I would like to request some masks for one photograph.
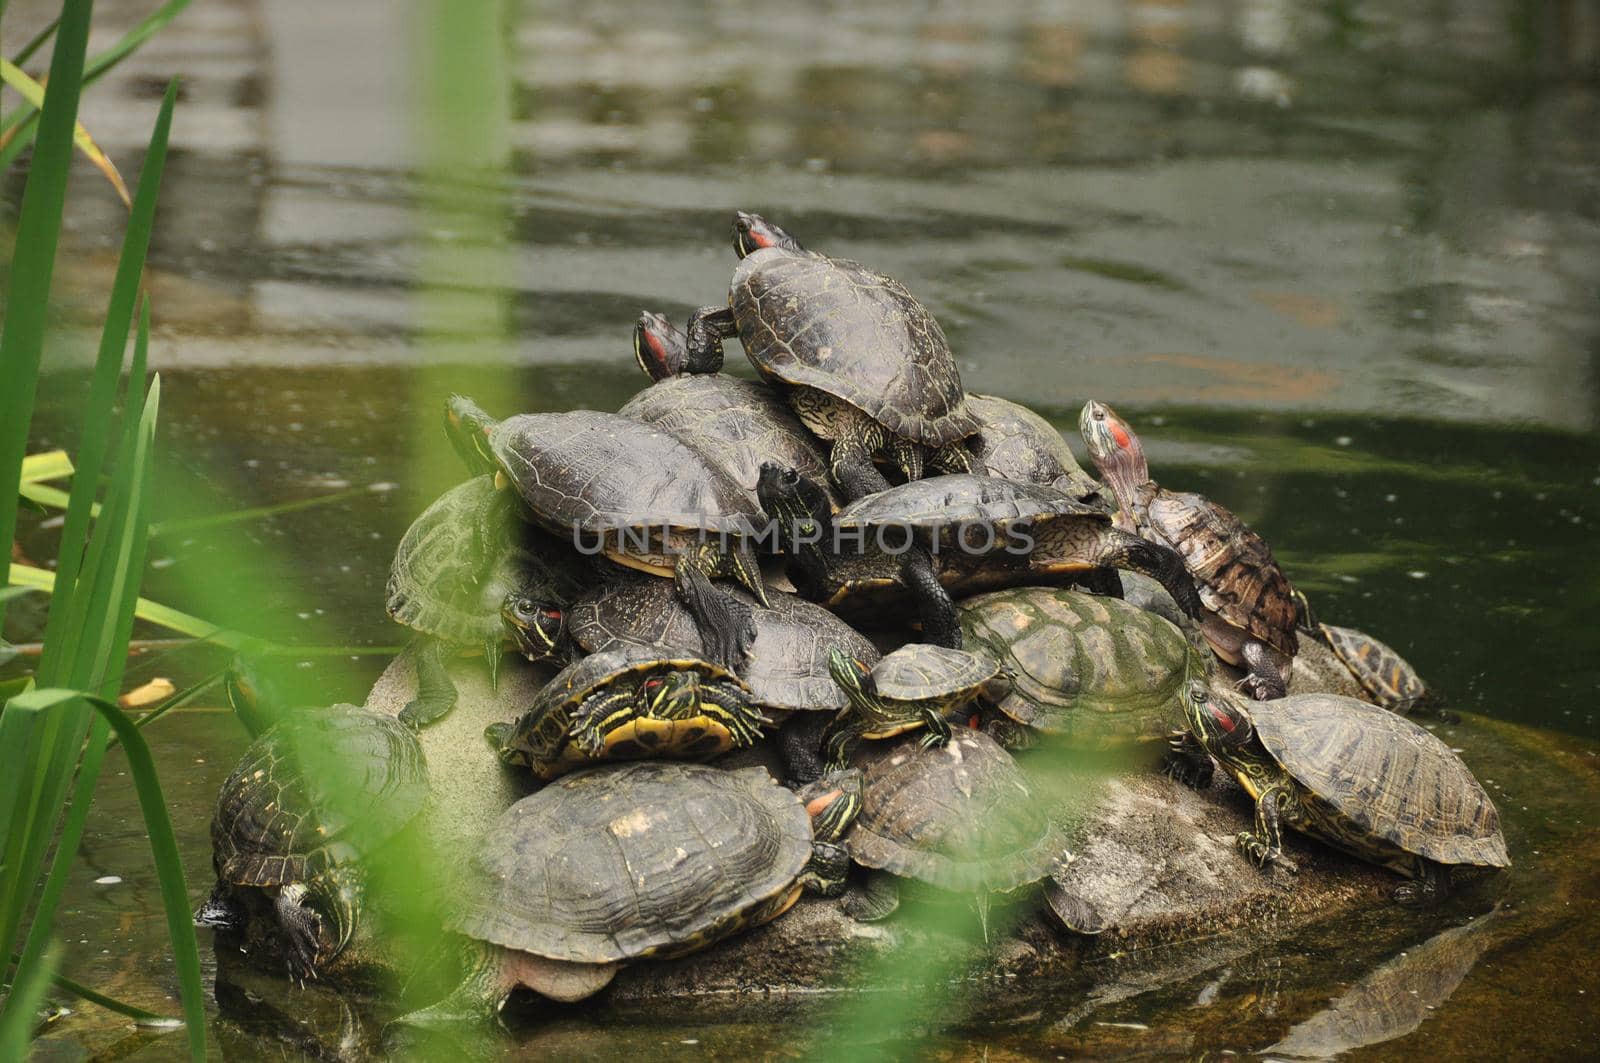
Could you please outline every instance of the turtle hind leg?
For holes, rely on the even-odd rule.
[[[872,456],[880,450],[886,449],[889,442],[884,428],[863,414],[858,413],[843,422],[830,450],[830,472],[848,502],[889,489],[891,485],[873,463]]]
[[[907,482],[911,482],[921,479],[924,474],[924,448],[912,441],[896,436],[890,442],[888,449],[895,463],[899,467]]]
[[[708,656],[713,662],[738,672],[755,639],[756,631],[754,614],[750,607],[716,588],[702,567],[687,555],[678,564],[675,574],[676,589],[698,624]]]
[[[787,785],[794,787],[806,786],[820,778],[824,772],[822,753],[822,740],[827,728],[829,718],[823,712],[797,712],[782,725],[778,733],[778,743]]]
[[[1417,876],[1396,886],[1391,895],[1395,902],[1404,907],[1416,909],[1429,908],[1442,902],[1449,895],[1450,873],[1448,868],[1431,860],[1419,859],[1419,868]]]
[[[708,306],[695,310],[689,319],[686,331],[686,357],[683,372],[689,374],[715,373],[721,369],[724,361],[723,340],[737,335],[737,328],[732,309],[727,306]]]
[[[927,464],[939,472],[950,474],[961,473],[972,473],[981,471],[975,467],[972,455],[962,439],[931,450],[927,458]]]
[[[844,912],[857,922],[875,922],[887,918],[899,907],[900,898],[898,885],[893,876],[881,871],[871,871],[862,887],[847,894],[843,903]]]
[[[1076,584],[1090,593],[1106,597],[1120,599],[1124,599],[1124,587],[1120,576],[1114,567],[1098,566],[1077,577]]]
[[[1242,647],[1241,653],[1249,669],[1248,673],[1240,683],[1254,700],[1274,700],[1287,696],[1287,684],[1277,654],[1263,642],[1249,638]]]
[[[1114,528],[1106,527],[1101,534],[1095,560],[1098,564],[1137,572],[1157,580],[1189,617],[1199,618],[1204,612],[1194,580],[1185,567],[1182,557],[1175,551]]]
[[[903,557],[900,573],[900,579],[916,598],[921,616],[924,641],[954,649],[964,648],[958,612],[948,592],[937,577],[933,561],[927,551],[914,545]]]
[[[415,658],[417,694],[399,713],[400,721],[413,729],[419,729],[443,717],[453,708],[457,700],[457,691],[445,664],[443,644],[435,639],[428,639],[419,649]]]
[[[304,902],[308,892],[303,883],[291,883],[281,888],[275,900],[275,914],[280,928],[285,959],[291,977],[300,984],[318,977],[317,968],[321,952],[322,916]]]

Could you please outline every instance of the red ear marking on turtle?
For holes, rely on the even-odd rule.
[[[1234,732],[1235,728],[1235,724],[1229,714],[1225,710],[1213,707],[1210,710],[1213,717],[1221,728],[1226,732],[1230,734]]]
[[[1130,437],[1127,431],[1117,419],[1114,418],[1109,420],[1109,428],[1119,447],[1125,449],[1129,447],[1131,442]]]
[[[808,815],[814,818],[822,813],[836,800],[843,796],[843,790],[835,789],[814,798],[806,804],[805,809]]]

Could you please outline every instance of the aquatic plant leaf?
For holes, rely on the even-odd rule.
[[[85,127],[80,122],[74,122],[74,141],[80,151],[109,181],[126,207],[131,209],[132,203],[126,184],[116,166],[95,142]],[[15,89],[35,108],[43,106],[45,88],[10,61],[0,57],[0,80]]]
[[[6,1011],[0,1015],[0,1059],[21,1060],[28,1058],[35,1018],[45,999],[45,993],[59,966],[61,950],[59,944],[53,944],[40,963],[30,970],[20,970],[8,996]]]
[[[21,470],[21,482],[25,484],[34,483],[70,477],[74,471],[73,463],[65,450],[57,450],[30,455],[23,459]]]
[[[208,640],[230,648],[247,640],[247,636],[237,632],[226,631],[217,625],[141,597],[136,600],[135,615],[139,618],[194,638]],[[14,563],[11,567],[11,585],[53,593],[55,589],[55,574],[47,570]]]

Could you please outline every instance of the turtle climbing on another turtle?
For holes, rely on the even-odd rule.
[[[481,475],[455,487],[436,500],[413,523],[399,542],[387,582],[386,609],[393,619],[416,632],[423,642],[416,656],[418,694],[401,714],[406,723],[423,727],[452,709],[457,693],[445,669],[444,656],[448,652],[476,651],[485,656],[492,686],[497,678],[501,655],[509,640],[531,660],[547,659],[554,650],[554,633],[537,625],[544,615],[535,605],[560,609],[584,592],[593,575],[588,564],[572,547],[517,518],[515,501],[494,486],[493,476]]]
[[[426,762],[414,731],[391,716],[347,705],[289,710],[253,741],[221,788],[210,829],[217,885],[194,915],[195,925],[228,931],[242,928],[246,917],[240,894],[257,890],[270,899],[289,973],[298,981],[316,978],[320,967],[339,954],[350,941],[363,907],[366,872],[362,861],[416,818],[428,798]]]
[[[822,743],[824,769],[835,770],[848,766],[852,751],[861,739],[887,738],[920,728],[927,728],[922,745],[941,745],[950,741],[952,733],[948,718],[968,706],[997,674],[995,663],[964,651],[936,645],[915,643],[903,646],[871,665],[835,648],[830,657],[830,673],[849,701],[824,732]]]
[[[853,262],[806,250],[793,237],[758,215],[738,211],[733,226],[734,248],[741,260],[731,279],[728,305],[698,309],[687,326],[687,372],[714,372],[722,367],[722,339],[738,336],[751,363],[768,380],[783,388],[797,416],[814,434],[830,443],[830,471],[843,494],[852,501],[890,486],[872,462],[879,454],[896,462],[909,480],[920,479],[924,464],[945,472],[971,472],[972,458],[962,441],[978,430],[978,422],[965,407],[965,395],[949,343],[935,318],[900,282]]]
[[[1285,671],[1296,652],[1295,607],[1290,586],[1264,540],[1227,509],[1199,494],[1167,491],[1151,479],[1141,443],[1128,425],[1108,406],[1092,399],[1083,407],[1079,427],[1094,462],[1117,498],[1121,520],[1143,537],[1178,551],[1196,583],[1205,612],[1201,629],[1216,655],[1229,663],[1249,667],[1245,682],[1255,699],[1280,698],[1286,693]]]
[[[1394,890],[1395,900],[1408,905],[1430,904],[1448,893],[1451,867],[1465,865],[1501,868],[1510,864],[1497,810],[1485,790],[1451,748],[1427,730],[1397,714],[1351,698],[1310,693],[1250,704],[1222,686],[1193,682],[1186,701],[1192,755],[1214,757],[1255,801],[1255,829],[1238,834],[1238,848],[1260,866],[1285,861],[1280,836],[1285,824],[1316,837],[1356,857],[1393,870],[1408,879]]]
[[[557,1001],[578,1001],[603,989],[626,962],[685,955],[782,915],[807,888],[829,896],[843,891],[850,861],[839,840],[860,809],[860,773],[850,772],[827,778],[798,795],[781,787],[760,766],[733,771],[667,762],[604,766],[566,776],[515,804],[493,825],[466,870],[446,925],[469,942],[469,963],[460,986],[442,1001],[396,1020],[400,1024],[429,1025],[498,1015],[512,990],[521,984]]]
[[[733,748],[750,747],[761,735],[761,727],[772,722],[762,715],[748,687],[732,673],[711,662],[668,647],[621,644],[612,649],[584,657],[557,674],[516,722],[491,725],[485,735],[505,763],[527,767],[546,780],[599,760],[662,757],[706,759]]]

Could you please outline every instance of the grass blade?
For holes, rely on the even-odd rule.
[[[139,618],[194,638],[208,640],[228,648],[235,648],[249,641],[248,636],[238,632],[226,631],[217,625],[141,597],[136,600],[135,615]],[[45,569],[14,563],[11,567],[11,585],[52,593],[55,589],[55,574]]]
[[[58,989],[103,1008],[134,1020],[137,1026],[158,1028],[182,1025],[182,1020],[148,1010],[103,994],[58,972],[51,980]],[[15,964],[20,960],[20,956],[13,954],[11,961]]]
[[[45,999],[45,993],[59,965],[61,948],[58,944],[52,946],[34,969],[20,972],[8,998],[6,1011],[0,1018],[0,1059],[23,1060],[28,1057],[35,1019]]]
[[[70,477],[74,471],[74,465],[65,450],[56,450],[27,456],[22,462],[21,483],[34,483]]]
[[[131,199],[122,177],[115,165],[98,146],[81,122],[74,122],[74,141],[80,151],[109,181],[127,208],[131,209]],[[0,80],[15,89],[35,108],[42,106],[45,90],[40,84],[9,60],[0,57]]]
[[[28,60],[55,33],[60,21],[59,15],[44,26],[11,60],[15,65],[20,66]],[[4,5],[0,3],[0,11]]]

